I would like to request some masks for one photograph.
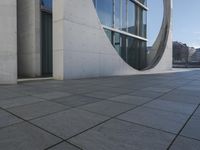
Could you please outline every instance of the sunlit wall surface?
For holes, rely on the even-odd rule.
[[[124,61],[134,68],[140,70],[145,68],[146,66],[146,54],[147,56],[146,46],[147,38],[146,40],[147,33],[146,35],[147,29],[147,1],[145,0],[93,0],[97,13],[102,24],[108,37],[118,53]]]

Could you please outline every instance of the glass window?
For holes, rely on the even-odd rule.
[[[147,27],[147,13],[146,15],[147,12],[143,9],[141,7],[137,7],[138,11],[137,9],[137,15],[138,19],[137,17],[138,24],[137,29],[137,35],[141,36],[142,37],[146,37]]]
[[[121,0],[115,0],[115,23],[114,27],[118,29],[121,29],[122,24],[122,20],[120,19],[122,19],[121,14]]]
[[[121,34],[120,36],[121,48],[121,56],[123,60],[127,62],[127,37],[126,36]]]
[[[143,41],[138,41],[139,43],[139,48],[138,48],[140,52],[139,55],[140,60],[140,64],[139,69],[145,69],[143,68],[147,67],[147,43]]]
[[[112,35],[112,31],[108,30],[109,29],[104,29],[105,32],[107,36],[111,42],[113,41],[112,38],[113,38]]]
[[[113,39],[113,45],[120,56],[121,56],[121,45],[120,34],[115,32],[114,35],[114,39],[113,37],[114,41]]]
[[[138,58],[139,54],[138,56],[139,53],[137,39],[131,38],[133,37],[128,37],[128,64],[134,68],[139,69],[139,56]]]
[[[110,27],[113,27],[113,1],[111,0],[96,0],[96,7],[98,15],[102,24]]]
[[[138,0],[139,2],[146,6],[147,6],[147,0]]]
[[[141,36],[145,37],[146,39],[147,35],[147,11],[145,10],[143,10],[143,30]]]
[[[41,5],[42,9],[43,9],[47,10],[52,11],[52,0],[41,0],[40,3],[41,1]]]
[[[146,37],[147,15],[147,11],[145,10],[141,7],[137,5],[131,0],[93,0],[94,3],[99,17],[102,24],[109,27],[117,29],[136,35],[143,37]],[[124,61],[134,68],[140,70],[140,69],[144,69],[146,66],[146,57],[147,53],[146,48],[146,42],[143,41],[139,39],[132,37],[125,33],[116,32],[113,30],[108,29],[104,29],[107,35],[113,46]],[[145,4],[147,0],[142,0],[144,1],[139,1]]]
[[[128,3],[128,32],[134,34],[135,34],[135,4],[131,1],[129,0]]]
[[[122,7],[121,5],[122,9],[122,26],[121,30],[126,31],[127,31],[127,1],[126,0],[122,0]]]

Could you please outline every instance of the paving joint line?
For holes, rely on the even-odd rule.
[[[178,133],[172,141],[168,147],[167,150],[170,150],[171,147],[174,143],[185,127],[189,122],[197,110],[200,106],[200,103],[193,112],[188,118],[186,122],[184,123],[182,127],[179,131]]]
[[[107,122],[118,117],[119,116],[125,113],[140,107],[148,103],[150,102],[148,102],[146,103],[145,103],[141,105],[139,105],[136,107],[123,112],[117,115],[113,116],[106,120],[96,125],[81,132],[79,132],[79,133],[72,136],[66,139],[66,141],[67,141],[79,135],[83,134],[83,133],[88,131],[94,128]],[[170,92],[172,91],[170,91],[165,93],[164,93],[160,96],[159,97],[152,100],[150,101],[153,101],[164,95],[165,95]],[[94,112],[92,112],[95,114],[98,114]],[[172,90],[174,90],[173,88]]]

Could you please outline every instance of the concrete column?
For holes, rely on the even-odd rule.
[[[64,2],[66,0],[53,0],[53,75],[54,79],[61,80],[65,79],[64,78],[64,61],[63,63],[64,57],[64,7],[65,9]]]
[[[1,0],[0,3],[0,84],[12,84],[17,82],[17,31],[16,16],[17,18],[16,9],[16,0]]]
[[[18,74],[23,77],[34,77],[41,76],[41,64],[40,35],[40,0],[19,0],[17,1],[18,9],[17,7],[18,13],[18,18],[17,16],[18,22]]]

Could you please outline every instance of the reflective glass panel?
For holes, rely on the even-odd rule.
[[[115,32],[114,35],[113,45],[120,56],[121,56],[121,43],[120,34]]]
[[[122,20],[121,11],[121,0],[115,0],[115,18],[114,22],[115,26],[114,27],[118,29],[120,29],[122,25],[122,21],[121,18]]]
[[[147,21],[146,10],[142,7],[136,4],[131,0],[93,0],[98,15],[102,24],[106,26],[111,27],[111,29],[106,27],[104,29],[106,34],[111,42],[113,46],[124,61],[134,68],[140,70],[145,68],[147,59],[146,42],[135,37],[129,34],[136,35],[143,37],[146,37],[146,27]],[[124,32],[117,31],[116,29],[118,29],[124,31]],[[147,2],[145,1],[140,1],[145,4]]]
[[[127,1],[126,0],[122,0],[122,7],[121,5],[122,9],[122,26],[121,30],[126,31],[127,31]]]
[[[111,0],[96,0],[96,9],[100,20],[102,24],[110,27],[113,27],[113,1]]]
[[[125,61],[127,62],[127,37],[126,36],[121,34],[120,36],[121,44],[121,58]]]
[[[138,6],[136,6],[137,12],[136,10],[136,14],[137,18],[136,17],[137,22],[136,31],[136,35],[138,35],[142,37],[146,38],[147,26],[147,14],[146,10],[145,10],[142,8]]]
[[[128,3],[128,32],[134,34],[135,34],[135,4],[131,1],[129,0]]]
[[[139,2],[146,6],[147,4],[147,0],[138,0]]]
[[[41,1],[41,5],[42,9],[43,9],[47,10],[52,11],[52,0],[41,0],[40,3]]]
[[[112,43],[113,39],[112,41],[113,38],[112,35],[112,31],[108,30],[109,29],[104,29],[105,32],[107,36]]]

